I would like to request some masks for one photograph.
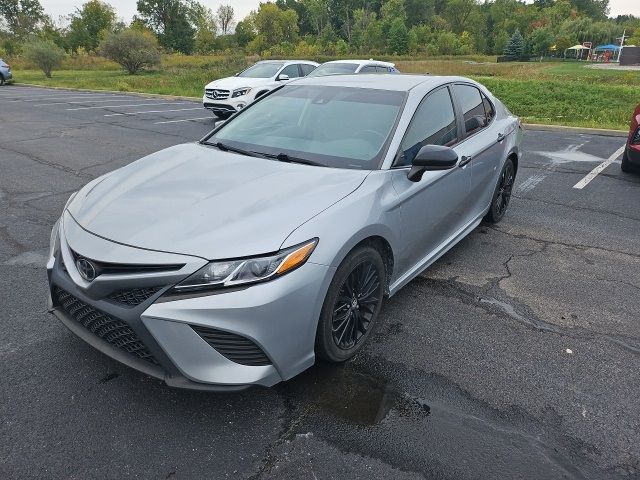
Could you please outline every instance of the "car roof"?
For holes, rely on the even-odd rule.
[[[306,60],[264,60],[256,62],[256,64],[281,64],[300,63],[318,65],[317,63],[312,61]]]
[[[351,60],[345,59],[337,60],[325,62],[325,64],[340,63],[354,64],[363,65],[367,65],[372,64],[386,66],[396,66],[393,63],[376,60],[371,59],[367,60],[359,60],[355,59]]]
[[[415,87],[421,85],[427,88],[432,88],[444,84],[454,82],[467,82],[476,83],[466,77],[405,74],[385,75],[365,75],[351,74],[349,75],[333,75],[313,77],[305,77],[295,81],[293,84],[298,85],[314,85],[338,87],[366,88],[408,92]]]

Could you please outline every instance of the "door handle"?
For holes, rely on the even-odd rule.
[[[502,142],[505,138],[505,135],[501,133],[498,133],[497,140],[498,143]]]
[[[459,166],[462,167],[466,166],[472,159],[472,156],[462,156],[460,162],[459,161]]]

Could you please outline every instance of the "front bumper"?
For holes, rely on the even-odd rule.
[[[247,95],[235,98],[219,99],[213,99],[204,95],[202,99],[204,108],[210,110],[215,114],[220,113],[230,115],[241,110],[252,101]]]
[[[243,288],[204,295],[166,296],[167,290],[207,262],[202,259],[148,251],[113,243],[81,230],[67,212],[60,223],[58,245],[53,251],[47,266],[50,286],[50,311],[75,334],[105,354],[133,368],[163,380],[170,386],[208,390],[237,390],[253,385],[269,386],[292,377],[313,364],[316,327],[325,294],[335,269],[308,262],[300,268],[276,280]],[[101,275],[89,284],[84,284],[75,267],[74,252],[88,258],[112,262],[119,256],[131,262],[134,254],[139,259],[134,263],[185,263],[178,272],[135,275]],[[195,330],[202,327],[228,335],[238,335],[259,348],[269,360],[260,365],[245,365],[232,360],[228,352],[221,353]],[[113,300],[114,294],[138,286],[158,289],[137,305],[124,305]],[[110,338],[116,330],[120,338],[115,342]],[[125,349],[121,346],[123,335],[127,343]]]

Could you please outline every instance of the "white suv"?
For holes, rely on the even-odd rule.
[[[301,60],[273,60],[271,61],[261,61],[234,76],[217,80],[206,85],[203,100],[204,108],[211,110],[217,117],[225,119],[245,107],[257,98],[281,84],[297,78],[304,77],[313,71],[319,64],[314,62]]]

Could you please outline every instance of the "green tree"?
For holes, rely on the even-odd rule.
[[[44,9],[38,0],[0,0],[0,19],[5,22],[10,32],[20,39],[28,35],[36,33],[45,19]]]
[[[64,50],[57,46],[52,41],[35,38],[28,41],[23,47],[23,54],[26,59],[42,71],[47,78],[51,78],[53,69],[59,67],[65,55]]]
[[[112,29],[116,19],[116,15],[112,6],[99,0],[90,0],[74,13],[69,16],[71,20],[67,37],[69,47],[74,51],[81,47],[88,51],[96,51],[101,39],[105,32]]]
[[[126,29],[116,33],[109,33],[100,45],[100,53],[104,56],[114,61],[120,65],[131,75],[138,73],[141,69],[158,65],[160,62],[160,55],[156,38],[151,34],[132,29]]]
[[[513,58],[517,58],[521,57],[524,51],[524,40],[519,30],[516,29],[509,41],[504,51],[505,56]]]
[[[595,20],[605,20],[609,12],[609,0],[571,0],[571,4],[580,12]]]
[[[195,50],[199,53],[208,53],[216,49],[216,39],[217,27],[216,20],[212,11],[208,8],[200,5],[200,7],[197,12],[197,17],[193,19],[196,26],[195,41]]]
[[[239,47],[244,47],[246,46],[255,38],[256,34],[252,23],[249,19],[238,22],[236,26],[235,33],[235,40]]]
[[[147,23],[157,34],[160,43],[163,47],[176,50],[183,53],[187,54],[191,53],[194,47],[194,39],[195,29],[190,22],[191,12],[191,3],[187,3],[187,0],[137,0],[137,8],[141,19]]]
[[[476,0],[449,0],[445,12],[445,17],[454,32],[459,34],[469,29],[468,21],[477,7]]]
[[[554,36],[548,27],[544,27],[533,30],[527,37],[527,42],[530,46],[530,50],[534,55],[542,57],[546,54],[554,43]]]
[[[509,43],[510,37],[506,31],[501,30],[496,33],[494,40],[494,46],[493,53],[498,54],[503,54],[504,51],[508,43]]]
[[[292,10],[281,10],[273,3],[262,3],[254,19],[255,28],[257,32],[256,45],[259,45],[260,51],[279,44],[285,42],[295,45],[298,39],[298,21],[296,12]]]
[[[390,53],[401,55],[408,53],[409,37],[409,33],[404,21],[398,17],[392,21],[389,31],[388,38],[388,46]]]
[[[358,52],[365,53],[383,50],[384,40],[381,24],[375,12],[369,12],[364,9],[358,9],[353,12],[354,22],[352,30],[352,38],[351,42],[353,46]]]

